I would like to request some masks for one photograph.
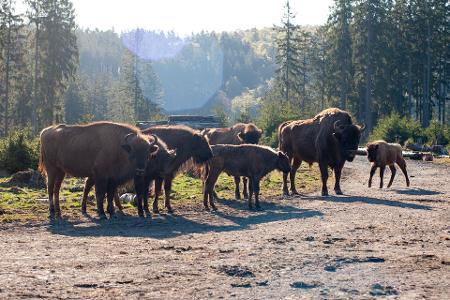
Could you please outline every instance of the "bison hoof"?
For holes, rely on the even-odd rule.
[[[153,213],[157,214],[161,213],[159,211],[159,209],[155,209],[155,208],[151,211],[153,211]]]
[[[100,220],[107,220],[107,217],[105,213],[101,214],[99,214],[98,217]]]
[[[167,211],[169,214],[173,214],[174,212],[175,211],[171,208],[168,208]]]
[[[322,196],[324,197],[328,197],[329,196],[328,191],[322,191]]]
[[[248,199],[249,197],[248,193],[244,193],[243,195],[244,199]]]
[[[215,206],[211,206],[211,207],[213,211],[217,211],[217,207],[214,205]]]
[[[335,190],[336,195],[343,195],[343,193],[340,189],[336,189],[338,190]]]
[[[206,211],[210,211],[210,208],[208,206],[204,206],[204,210]]]

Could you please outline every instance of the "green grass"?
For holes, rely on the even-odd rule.
[[[47,193],[45,189],[38,189],[27,187],[14,186],[8,183],[10,177],[0,178],[0,223],[11,222],[18,222],[43,221],[47,219],[48,211]],[[188,205],[202,208],[202,183],[200,179],[191,177],[186,175],[178,175],[173,184],[172,203],[175,209],[180,206]],[[82,197],[82,188],[84,184],[84,179],[66,178],[62,187],[60,194],[60,204],[63,216],[74,218],[81,217],[80,201]],[[307,166],[302,166],[297,176],[297,189],[303,193],[308,193],[314,191],[319,187],[320,177],[317,166],[313,166],[311,169]],[[282,191],[282,174],[278,172],[273,172],[261,181],[261,194],[262,199],[281,195]],[[216,190],[220,198],[230,199],[234,199],[234,182],[233,178],[222,173],[216,185]],[[136,208],[130,203],[123,204],[126,213],[136,215]],[[88,209],[90,215],[95,215],[95,206],[91,204]],[[163,195],[159,201],[161,209],[163,204]],[[94,197],[92,191],[90,196]]]

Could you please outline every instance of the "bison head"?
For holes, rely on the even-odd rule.
[[[128,154],[129,160],[135,164],[136,168],[136,176],[144,176],[146,167],[149,159],[153,155],[158,151],[159,147],[156,145],[158,140],[154,134],[150,137],[144,135],[133,133],[128,133],[124,138],[124,140],[121,146]]]
[[[368,145],[367,146],[367,155],[369,162],[374,162],[376,161],[378,146],[380,145],[374,144],[370,144]]]
[[[333,135],[336,139],[339,145],[339,148],[344,159],[350,162],[354,160],[359,143],[362,131],[365,129],[365,126],[361,127],[353,124],[340,125],[338,120],[334,124],[334,131]]]
[[[254,125],[253,124],[249,124],[244,131],[245,132],[239,132],[238,135],[239,140],[240,140],[245,144],[258,144],[262,134],[262,130],[258,128]]]
[[[209,160],[213,156],[211,148],[208,142],[205,137],[200,134],[196,133],[195,132],[193,139],[192,149],[194,150],[193,158],[195,162],[201,164]]]
[[[291,171],[291,169],[289,159],[287,155],[280,151],[278,151],[277,158],[277,169],[284,173],[287,173]]]

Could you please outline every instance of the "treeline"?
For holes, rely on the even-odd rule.
[[[423,127],[427,127],[433,119],[442,124],[449,124],[449,105],[450,65],[449,3],[445,0],[429,0],[425,1],[413,0],[335,0],[327,24],[309,32],[294,24],[294,15],[288,1],[285,6],[285,15],[282,26],[274,28],[277,32],[277,69],[272,88],[264,98],[263,110],[260,118],[271,133],[282,119],[311,116],[324,107],[335,106],[351,111],[360,122],[364,122],[371,130],[380,118],[395,112],[401,116],[418,120]]]

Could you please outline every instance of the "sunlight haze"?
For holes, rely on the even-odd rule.
[[[78,27],[105,30],[114,28],[118,32],[129,30],[137,27],[147,29],[168,31],[172,30],[181,35],[187,35],[193,32],[208,31],[229,31],[239,29],[243,29],[269,27],[275,24],[279,24],[282,16],[284,1],[280,0],[268,0],[264,1],[252,0],[230,0],[226,1],[204,0],[194,0],[190,1],[176,0],[153,1],[133,0],[124,1],[120,0],[73,0],[74,6],[76,11]],[[318,0],[314,1],[302,0],[293,0],[290,5],[297,16],[295,22],[304,25],[316,25],[325,23],[332,0]]]

